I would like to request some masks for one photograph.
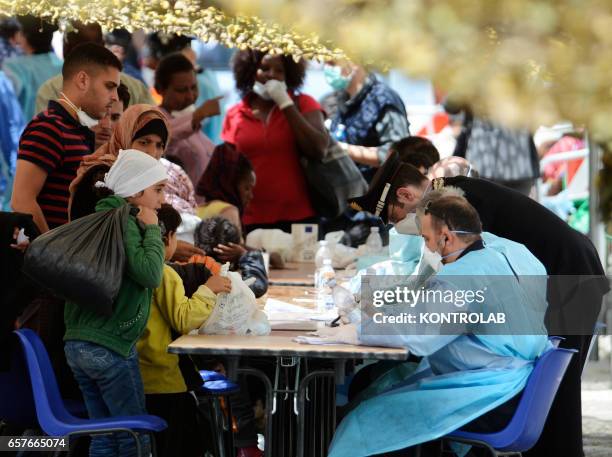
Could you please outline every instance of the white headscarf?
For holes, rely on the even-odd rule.
[[[168,179],[165,167],[157,160],[141,151],[131,149],[127,150],[120,150],[117,159],[109,170],[105,175],[104,182],[95,183],[98,187],[103,186],[113,191],[115,195],[125,198],[130,197],[159,182]]]

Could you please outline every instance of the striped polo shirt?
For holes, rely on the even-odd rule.
[[[45,182],[38,196],[37,201],[42,210],[49,228],[54,228],[68,222],[69,185],[74,178],[83,156],[93,153],[95,142],[94,132],[83,126],[57,101],[50,101],[47,110],[40,113],[31,120],[24,130],[19,143],[18,159],[28,161],[40,167],[48,174]]]

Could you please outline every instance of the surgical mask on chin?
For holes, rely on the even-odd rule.
[[[466,250],[463,248],[459,249],[442,256],[438,251],[431,251],[426,245],[424,246],[423,257],[424,261],[429,264],[436,273],[442,268],[443,264],[443,260],[448,258],[459,254]],[[474,232],[463,231],[459,230],[454,230],[453,233],[466,234],[474,234]]]
[[[255,81],[255,82],[253,86],[253,92],[263,99],[266,100],[271,100],[271,98],[266,89],[264,84],[260,83],[259,81]]]
[[[96,126],[100,121],[91,117],[85,112],[80,108],[70,101],[62,91],[61,93],[62,99],[75,111],[78,119],[81,125],[91,129]]]
[[[187,114],[191,114],[196,111],[196,107],[194,103],[190,105],[181,110],[176,110],[171,112],[172,117],[179,117],[183,116]]]
[[[439,252],[430,250],[425,244],[423,251],[423,262],[427,264],[437,273],[442,268],[443,264],[443,257]]]
[[[345,90],[348,86],[352,78],[352,73],[348,76],[343,76],[341,68],[337,66],[326,65],[324,68],[324,76],[328,84],[332,89],[336,91],[340,91]]]
[[[416,223],[416,213],[412,212],[407,214],[405,218],[401,220],[394,224],[395,229],[399,234],[410,235],[420,235],[419,230]]]

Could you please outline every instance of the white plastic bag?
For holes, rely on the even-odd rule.
[[[222,265],[221,275],[230,278],[232,285],[231,293],[218,294],[217,302],[211,314],[199,330],[200,334],[229,334],[244,335],[248,334],[265,335],[270,333],[270,327],[266,315],[258,309],[254,294],[238,273],[229,271],[229,263]]]
[[[292,257],[293,244],[292,235],[277,229],[256,229],[248,234],[246,240],[246,244],[251,247],[258,249],[265,249],[267,252],[280,254],[284,261],[290,261]]]

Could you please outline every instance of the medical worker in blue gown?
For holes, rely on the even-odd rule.
[[[380,325],[374,322],[370,311],[363,315],[361,322],[341,326],[339,330],[327,329],[323,336],[349,343],[407,348],[412,354],[423,357],[419,365],[402,364],[392,370],[396,375],[377,380],[358,397],[359,401],[344,418],[336,432],[329,453],[330,457],[352,457],[385,454],[435,440],[465,425],[477,432],[479,418],[486,416],[488,425],[495,424],[500,430],[509,421],[537,358],[550,347],[543,321],[546,308],[546,274],[544,266],[522,245],[487,233],[483,240],[480,218],[464,197],[433,190],[422,200],[417,213],[425,246],[423,257],[437,273],[427,281],[427,289],[449,291],[483,289],[483,283],[488,287],[484,304],[470,304],[470,312],[506,316],[505,326],[494,323],[481,323],[453,326],[450,331],[439,326]],[[441,304],[417,303],[415,309],[434,309]],[[458,455],[464,455],[467,450],[456,448]],[[406,311],[401,305],[395,312]]]

